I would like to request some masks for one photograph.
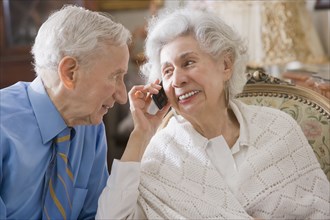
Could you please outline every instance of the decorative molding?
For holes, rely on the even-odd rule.
[[[237,95],[236,98],[249,97],[273,97],[290,99],[295,100],[305,105],[310,106],[319,112],[329,120],[330,120],[330,104],[327,98],[312,90],[307,88],[292,84],[288,82],[284,81],[260,71],[256,71],[252,74],[248,74],[249,79],[247,83],[244,88],[243,92]]]
[[[260,71],[255,71],[252,73],[247,73],[247,77],[248,79],[247,84],[256,84],[260,83],[273,84],[278,84],[291,85],[295,85],[293,84],[275,77],[265,73],[266,72]]]

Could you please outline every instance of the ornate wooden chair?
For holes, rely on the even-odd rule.
[[[310,89],[289,83],[276,78],[259,71],[247,74],[249,79],[242,93],[236,96],[236,98],[248,104],[267,106],[281,110],[287,113],[293,117],[301,127],[311,146],[319,162],[329,181],[330,181],[330,100],[316,92]]]

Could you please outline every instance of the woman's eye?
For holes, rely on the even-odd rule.
[[[186,61],[184,65],[185,66],[189,66],[195,63],[193,62],[195,61],[188,60],[190,61]]]
[[[168,69],[163,70],[163,75],[167,75],[172,73],[172,71],[169,67]]]

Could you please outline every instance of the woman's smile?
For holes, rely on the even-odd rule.
[[[193,91],[191,91],[189,92],[179,96],[178,99],[179,101],[183,101],[195,95],[201,91],[195,90]]]

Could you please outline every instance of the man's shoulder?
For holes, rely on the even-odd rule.
[[[4,108],[14,108],[12,109],[18,108],[24,104],[24,103],[28,102],[28,98],[27,89],[30,83],[26,82],[18,82],[8,87],[1,89],[0,91],[1,103],[0,101],[1,109],[1,110]]]
[[[31,134],[37,131],[38,127],[36,118],[28,96],[27,90],[30,83],[24,82],[20,82],[0,90],[0,116],[1,124],[0,135],[2,136],[1,141],[3,141],[19,137],[20,141],[23,141],[23,139],[28,139]]]
[[[1,123],[4,124],[9,120],[8,124],[9,122],[13,127],[16,119],[17,120],[24,119],[25,121],[28,119],[29,115],[33,116],[33,111],[31,107],[31,104],[28,97],[27,90],[29,83],[23,82],[18,82],[18,83],[3,89],[1,89],[0,94],[1,99],[0,102],[0,111]]]
[[[16,83],[4,88],[0,89],[1,94],[8,94],[22,91],[23,90],[27,90],[27,88],[30,84],[32,82],[28,82],[18,81],[20,82],[16,82]]]

